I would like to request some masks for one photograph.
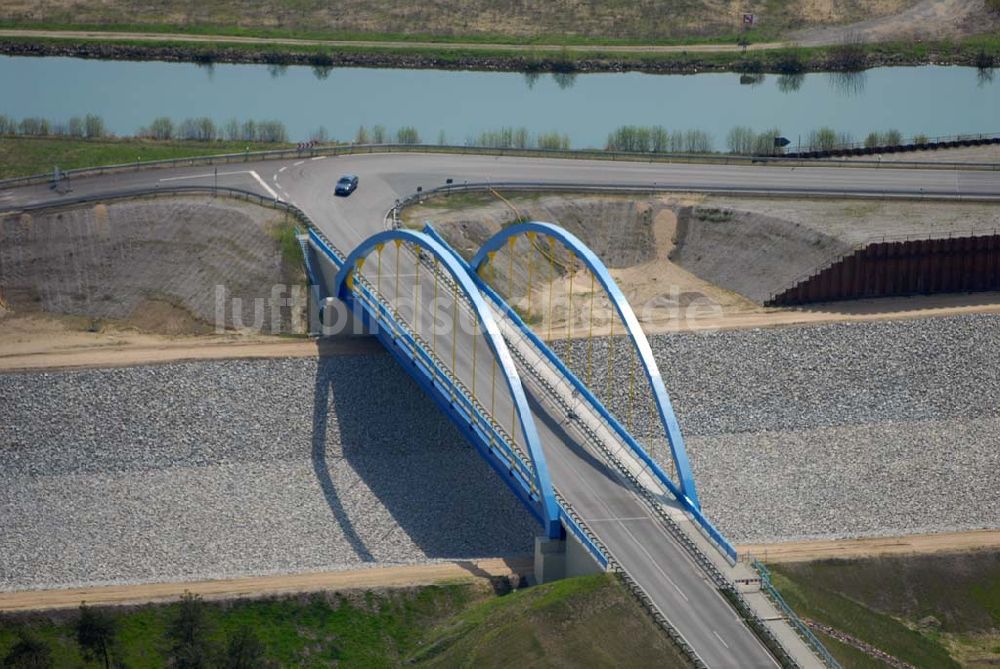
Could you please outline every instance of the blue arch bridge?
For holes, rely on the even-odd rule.
[[[374,334],[501,477],[540,525],[535,541],[535,577],[539,582],[605,570],[614,571],[696,667],[838,666],[772,588],[763,566],[740,557],[703,511],[682,435],[663,380],[635,313],[602,261],[576,237],[554,224],[527,221],[506,227],[471,253],[459,254],[429,224],[422,231],[395,229],[375,234],[345,254],[315,228],[300,236],[319,316],[329,324],[343,307]]]

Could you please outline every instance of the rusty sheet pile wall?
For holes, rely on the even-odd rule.
[[[1000,290],[1000,234],[916,240],[872,242],[866,245],[766,301],[768,306],[783,306],[850,299],[927,294]]]

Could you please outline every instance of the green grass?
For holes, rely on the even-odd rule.
[[[304,260],[301,247],[297,238],[298,230],[294,221],[286,218],[277,220],[271,227],[269,231],[272,237],[276,240],[280,247],[283,261],[287,267],[299,268],[304,267]]]
[[[960,666],[949,653],[950,647],[960,654],[971,647],[989,640],[1000,622],[1000,553],[979,552],[963,554],[881,558],[866,560],[832,560],[809,563],[773,565],[774,582],[788,602],[800,615],[828,624],[918,667],[947,668]],[[847,666],[869,666],[856,652],[838,643],[827,646]],[[938,623],[920,626],[921,621],[929,621],[931,617]]]
[[[51,172],[55,165],[63,170],[84,167],[146,161],[243,152],[249,147],[250,151],[284,148],[291,145],[236,142],[203,142],[157,141],[134,139],[91,139],[10,137],[0,137],[0,179]]]
[[[282,667],[392,667],[408,664],[439,667],[562,666],[657,666],[669,668],[686,666],[666,638],[612,576],[602,575],[560,581],[497,597],[479,585],[457,584],[354,594],[348,598],[332,594],[206,604],[210,640],[217,649],[243,625],[254,629],[266,648],[269,659]],[[165,666],[168,652],[164,634],[178,608],[178,604],[112,609],[120,627],[117,657],[133,669]],[[72,629],[77,612],[0,617],[0,659],[16,641],[18,628],[23,626],[51,645],[56,666],[83,666]]]
[[[436,46],[345,46],[336,48],[318,45],[243,44],[207,41],[195,43],[164,40],[125,40],[101,43],[102,46],[128,49],[131,57],[155,58],[164,51],[182,52],[194,63],[263,61],[279,64],[307,64],[319,68],[329,67],[349,59],[362,57],[379,58],[372,65],[389,66],[396,60],[412,68],[415,57],[433,67],[475,69],[477,63],[489,63],[490,69],[495,69],[498,61],[508,70],[533,72],[555,70],[573,73],[584,60],[599,69],[603,62],[612,67],[660,72],[686,72],[698,70],[726,70],[744,72],[782,72],[791,59],[801,71],[822,71],[828,69],[836,47],[825,47],[774,49],[756,52],[708,52],[686,51],[663,53],[650,52],[618,53],[601,50],[600,45],[586,45],[556,52],[536,50],[515,50],[501,46],[479,49]],[[993,34],[967,38],[959,41],[923,42],[892,42],[864,46],[870,67],[883,62],[898,64],[942,63],[970,64],[981,54],[1000,60],[1000,36]],[[27,44],[56,48],[92,44],[96,41],[72,38],[37,38],[15,37],[2,40],[10,45]]]
[[[645,46],[651,45],[678,46],[705,44],[736,43],[740,37],[738,33],[702,36],[631,38],[619,38],[558,33],[541,33],[529,35],[514,35],[499,33],[441,34],[426,32],[409,33],[395,32],[371,32],[344,30],[321,30],[305,27],[295,29],[241,26],[231,24],[107,23],[70,23],[50,21],[28,21],[1,19],[0,29],[23,30],[147,33],[152,34],[167,33],[202,36],[245,37],[268,39],[290,39],[336,41],[393,42],[421,42],[445,44],[490,44],[520,46]]]
[[[250,626],[265,644],[269,658],[282,667],[328,667],[335,663],[349,667],[391,667],[399,665],[403,657],[416,648],[423,631],[482,598],[482,592],[470,585],[443,585],[347,598],[323,594],[293,598],[206,604],[209,637],[215,647],[223,647],[226,639],[243,626]],[[118,657],[133,669],[162,667],[166,665],[167,643],[163,636],[178,607],[173,604],[113,610],[120,626]],[[56,666],[81,666],[82,660],[75,642],[73,627],[76,612],[59,615],[21,617],[17,623],[0,618],[0,659],[5,655],[16,640],[18,624],[26,626],[51,645]]]
[[[599,575],[560,581],[484,602],[437,626],[424,640],[421,650],[412,657],[420,667],[471,667],[480,668],[523,666],[649,667],[682,667],[686,665],[675,649],[641,609],[611,575]]]

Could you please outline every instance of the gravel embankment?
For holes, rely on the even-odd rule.
[[[149,581],[357,567],[368,564],[530,553],[535,523],[490,468],[388,356],[356,356],[313,360],[225,361],[72,372],[0,375],[0,590],[100,582]]]
[[[100,582],[148,581],[339,568],[376,563],[528,553],[536,526],[505,486],[388,356],[352,356],[315,360],[225,361],[88,371],[0,375],[0,590]],[[954,318],[657,336],[651,340],[684,431],[705,510],[735,542],[814,536],[856,536],[1000,527],[1000,349],[1000,316],[967,316]],[[625,343],[618,340],[611,380],[619,400],[627,393]],[[635,417],[638,433],[659,427],[648,410]],[[574,355],[579,366],[586,350],[577,342]]]
[[[1000,373],[1000,316],[978,315],[943,318],[652,336],[650,340],[686,440],[704,508],[733,541],[760,541],[812,536],[859,536],[1000,527]],[[623,416],[628,386],[626,341],[617,339],[612,378],[612,410]],[[663,434],[650,403],[633,415],[635,433]],[[576,341],[570,363],[574,369],[585,369],[586,345]],[[606,342],[595,346],[595,359],[606,356]],[[635,394],[647,387],[640,377]]]

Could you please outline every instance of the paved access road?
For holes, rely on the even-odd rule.
[[[783,193],[1000,198],[1000,172],[925,169],[817,167],[789,167],[749,165],[678,164],[438,154],[405,153],[401,154],[368,154],[295,160],[267,161],[136,171],[73,179],[68,197],[133,188],[152,188],[176,185],[217,185],[244,188],[292,202],[304,210],[336,244],[347,251],[364,238],[382,228],[384,215],[397,199],[411,195],[419,186],[428,189],[443,185],[449,177],[456,182],[503,182],[574,183],[598,185],[635,185],[693,191],[706,190],[761,191]],[[64,196],[43,185],[0,191],[0,211],[26,204],[55,201]],[[336,179],[346,172],[360,175],[360,188],[348,198],[335,198],[332,193]]]

